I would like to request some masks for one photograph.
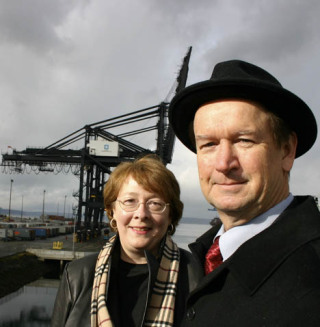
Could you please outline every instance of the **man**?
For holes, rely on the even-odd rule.
[[[304,196],[294,197],[289,193],[289,174],[295,159],[309,150],[316,140],[317,128],[315,118],[308,106],[298,97],[284,88],[274,77],[264,70],[247,62],[234,60],[220,63],[215,66],[211,79],[189,86],[174,97],[170,106],[170,121],[177,136],[189,149],[197,154],[197,159],[201,189],[207,201],[217,209],[221,222],[217,220],[212,228],[189,246],[203,271],[204,275],[197,287],[187,298],[187,312],[184,322],[184,326],[320,326],[320,214],[313,197]]]

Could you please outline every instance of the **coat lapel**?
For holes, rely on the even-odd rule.
[[[281,214],[274,224],[242,245],[230,259],[229,265],[229,269],[249,291],[251,295],[258,289],[279,266],[295,251],[305,244],[315,239],[320,238],[320,214],[311,197],[296,197],[289,207]]]
[[[314,203],[312,197],[296,197],[291,204],[278,218],[274,224],[262,232],[246,242],[226,261],[211,273],[203,278],[200,282],[196,290],[198,291],[206,286],[228,270],[251,295],[259,289],[259,288],[268,278],[292,253],[305,244],[315,239],[320,238],[320,214],[318,209]],[[203,266],[204,254],[208,248],[219,228],[214,227],[206,233],[202,237],[197,240],[196,245],[191,243],[190,248],[196,256]]]

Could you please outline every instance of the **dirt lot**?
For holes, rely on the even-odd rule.
[[[44,276],[52,274],[56,269],[49,262],[45,263],[38,260],[36,256],[29,254],[23,251],[22,253],[0,258],[0,298],[18,290],[23,286]]]

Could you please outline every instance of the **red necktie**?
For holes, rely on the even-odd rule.
[[[219,240],[220,236],[218,236],[215,240],[211,247],[209,249],[206,255],[205,260],[205,272],[206,276],[208,274],[220,265],[223,261],[223,259],[221,255],[219,244]]]

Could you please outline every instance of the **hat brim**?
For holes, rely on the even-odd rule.
[[[285,121],[292,129],[297,134],[298,142],[296,153],[296,158],[304,154],[311,148],[315,141],[317,136],[317,126],[315,118],[311,110],[304,101],[289,91],[279,86],[278,87],[270,83],[251,83],[247,81],[236,80],[234,81],[216,81],[208,80],[187,87],[176,95],[171,102],[169,110],[169,119],[174,131],[176,135],[184,145],[192,151],[196,153],[194,142],[192,139],[193,135],[190,135],[190,126],[193,122],[196,111],[204,104],[212,101],[226,99],[244,99],[258,102],[268,110],[274,113]]]

